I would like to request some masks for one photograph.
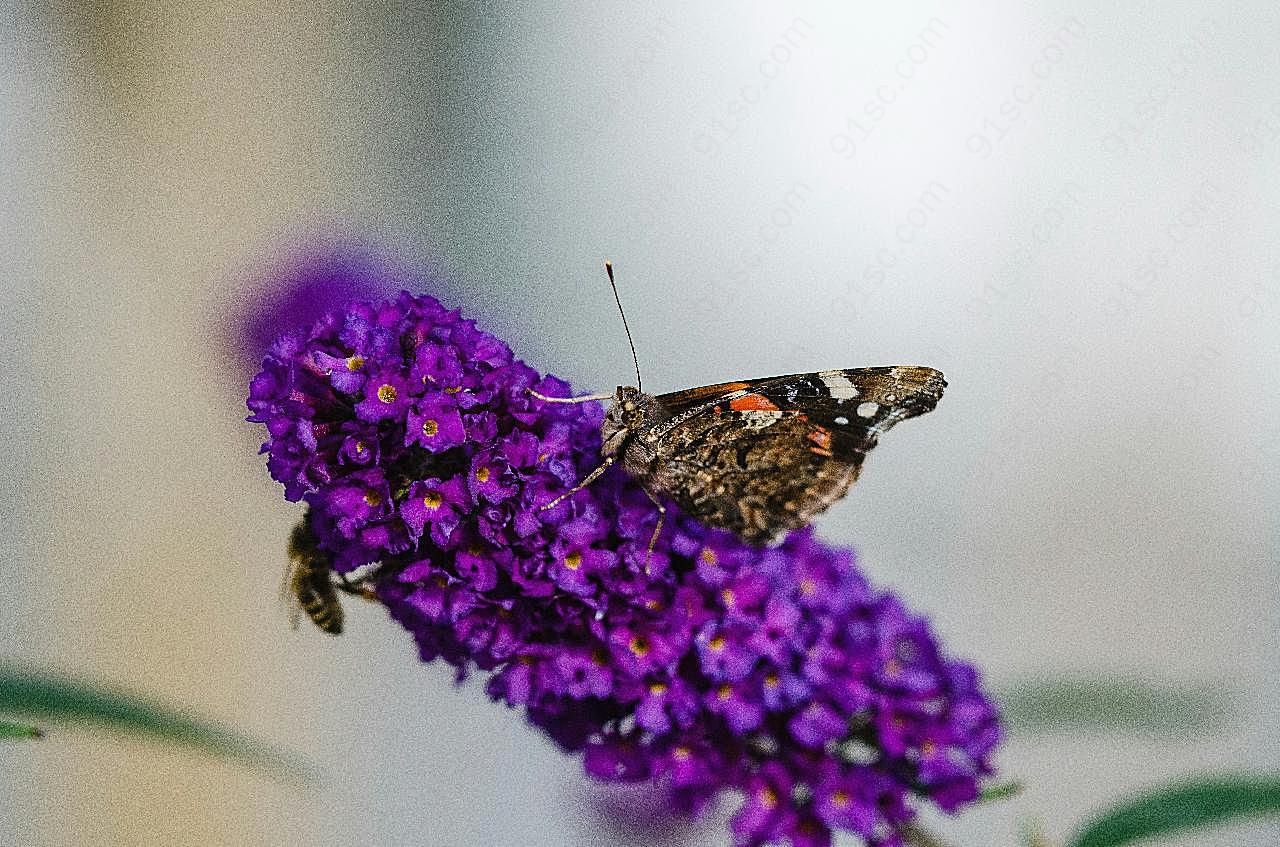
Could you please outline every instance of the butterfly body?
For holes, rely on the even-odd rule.
[[[602,454],[607,463],[617,461],[657,501],[668,498],[706,525],[732,530],[750,543],[768,543],[786,531],[803,526],[845,494],[858,476],[865,457],[881,434],[899,421],[928,412],[936,405],[946,384],[940,372],[927,367],[901,366],[827,371],[725,383],[661,395],[645,394],[634,388],[619,387],[602,426]]]

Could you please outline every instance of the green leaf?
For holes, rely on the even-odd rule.
[[[987,786],[983,788],[977,802],[983,804],[1000,801],[1020,794],[1024,788],[1023,782],[1014,780]]]
[[[292,781],[307,781],[313,778],[308,767],[264,744],[131,694],[29,669],[0,665],[0,713],[34,716],[46,722],[57,720],[90,723],[121,731],[151,736],[167,742],[195,748],[260,768]]]
[[[1240,819],[1280,814],[1280,774],[1196,779],[1152,790],[1111,808],[1093,820],[1070,842],[1069,847],[1111,847],[1158,835],[1176,833]]]
[[[29,725],[13,723],[6,721],[0,721],[0,739],[14,739],[18,738],[27,739],[42,738],[44,733],[37,727]]]
[[[1010,728],[1037,731],[1097,729],[1177,738],[1192,731],[1198,736],[1224,728],[1234,715],[1231,698],[1218,688],[1171,685],[1116,677],[1091,679],[1064,679],[1033,681],[1012,687],[997,695],[1005,721]]]

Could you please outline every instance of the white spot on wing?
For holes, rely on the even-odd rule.
[[[856,409],[858,416],[865,418],[873,417],[879,409],[879,404],[872,402],[863,402]]]
[[[824,383],[832,398],[838,401],[843,401],[855,398],[859,395],[858,389],[850,380],[839,371],[825,371],[818,374]]]
[[[783,412],[775,410],[748,410],[738,413],[741,415],[743,425],[749,429],[763,429],[779,421],[783,416]]]
[[[843,416],[839,416],[833,419],[835,424],[842,425],[846,425],[849,423],[849,419]]]

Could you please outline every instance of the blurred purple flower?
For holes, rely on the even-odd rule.
[[[267,425],[268,468],[290,499],[308,502],[310,527],[339,572],[378,562],[376,592],[393,616],[414,635],[423,661],[445,660],[462,674],[487,670],[489,696],[516,707],[567,751],[583,752],[588,773],[607,781],[655,780],[670,790],[672,808],[697,812],[726,789],[746,797],[732,824],[735,844],[750,847],[784,839],[795,845],[829,845],[833,828],[855,832],[872,844],[891,844],[923,800],[953,812],[976,799],[1001,733],[998,715],[972,666],[943,656],[925,619],[909,613],[897,597],[870,587],[850,552],[824,546],[806,529],[771,550],[748,546],[729,533],[705,528],[674,509],[651,557],[645,551],[658,514],[638,486],[617,467],[553,509],[540,508],[588,473],[599,460],[601,406],[544,404],[526,390],[566,397],[568,383],[533,372],[502,343],[430,298],[403,294],[387,304],[358,303],[318,318],[309,331],[277,340],[250,388],[250,420]]]
[[[334,244],[329,240],[295,250],[277,265],[277,270],[258,275],[255,284],[257,302],[249,305],[232,317],[231,331],[236,349],[245,352],[251,361],[285,333],[306,331],[318,319],[355,301],[392,296],[412,281],[412,275],[379,254],[375,249],[352,243]]]

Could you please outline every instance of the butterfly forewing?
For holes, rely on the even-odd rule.
[[[946,384],[940,372],[927,367],[899,366],[828,371],[725,383],[658,396],[657,400],[669,417],[653,423],[641,437],[666,460],[653,469],[648,487],[666,494],[705,523],[730,529],[750,541],[767,542],[783,531],[802,526],[844,494],[857,477],[864,457],[881,434],[899,421],[933,410]]]
[[[702,414],[727,415],[763,436],[770,428],[760,425],[774,418],[801,415],[814,426],[814,437],[825,441],[822,431],[830,432],[834,456],[847,459],[871,449],[879,436],[898,422],[933,410],[947,385],[940,371],[920,365],[837,370],[731,382],[660,395],[657,400],[672,417],[655,429],[662,436]],[[785,430],[778,430],[774,437],[784,437]]]

